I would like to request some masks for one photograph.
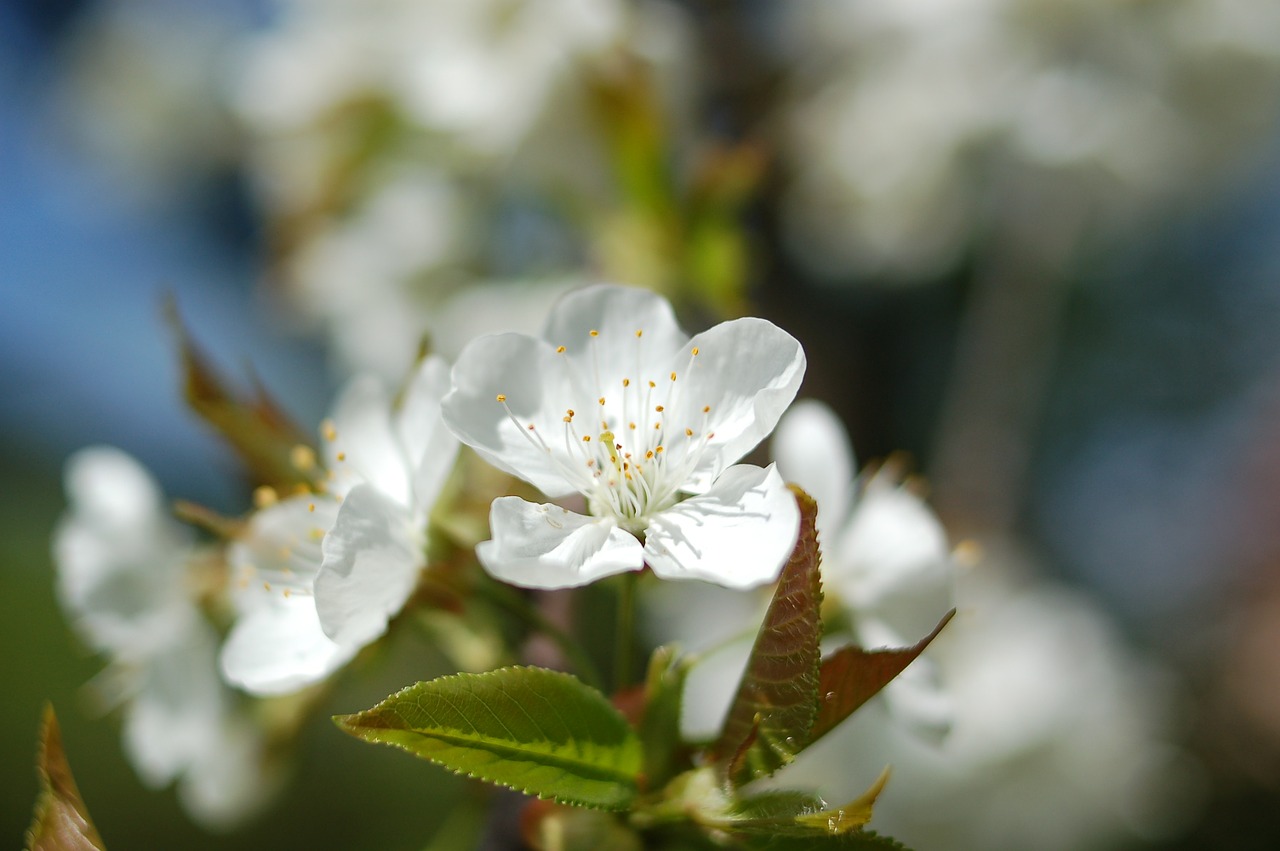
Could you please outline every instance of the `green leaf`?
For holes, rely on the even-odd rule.
[[[872,809],[888,778],[887,767],[868,790],[857,799],[843,806],[829,807],[817,797],[804,792],[786,791],[767,792],[742,800],[736,801],[720,810],[703,808],[690,810],[691,818],[704,827],[757,841],[761,838],[796,837],[810,842],[860,836],[872,816]]]
[[[678,770],[677,763],[681,749],[680,722],[683,692],[690,665],[678,656],[674,646],[658,647],[651,656],[645,686],[645,703],[639,726],[639,732],[643,748],[645,784],[649,788],[657,788],[669,781]]]
[[[819,574],[820,555],[815,526],[817,502],[792,484],[801,511],[800,532],[794,552],[783,569],[776,592],[761,625],[746,668],[721,733],[712,749],[713,758],[737,785],[772,772],[791,760],[806,742],[817,712],[821,631],[820,606],[822,597]]]
[[[33,821],[26,838],[28,851],[104,851],[105,846],[91,820],[73,777],[63,749],[59,725],[51,705],[45,705],[37,764],[37,771],[41,786],[41,792],[36,804]]]
[[[861,830],[848,834],[830,837],[824,840],[811,837],[780,836],[769,839],[753,839],[747,843],[747,847],[756,851],[811,851],[818,842],[825,849],[835,849],[839,851],[912,851],[908,847],[889,837],[878,834],[873,831]]]
[[[945,615],[930,634],[909,648],[867,651],[854,645],[845,646],[822,661],[818,693],[822,696],[806,745],[811,744],[827,733],[877,693],[921,654],[955,614],[954,608]]]
[[[461,674],[412,685],[364,712],[333,718],[343,730],[366,741],[394,745],[458,773],[566,804],[612,810],[626,809],[635,798],[642,757],[639,739],[603,695],[569,675],[535,667],[511,667],[480,674]]]
[[[888,780],[889,772],[887,768],[862,796],[840,807],[828,808],[819,799],[804,793],[792,791],[769,792],[737,802],[724,822],[713,825],[734,833],[771,836],[791,836],[815,838],[844,836],[858,832],[870,821],[874,803]]]
[[[166,316],[176,335],[181,363],[184,396],[190,408],[228,441],[257,481],[284,491],[316,481],[315,454],[308,436],[293,424],[255,380],[255,398],[241,398],[231,391],[195,344],[183,323],[173,302],[169,301],[165,307]]]

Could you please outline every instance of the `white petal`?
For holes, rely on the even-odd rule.
[[[133,672],[137,676],[136,693],[126,707],[122,734],[126,753],[145,784],[152,787],[164,786],[184,770],[206,745],[211,727],[224,708],[222,689],[216,673],[215,640],[210,628],[202,622],[193,622],[185,633],[172,639],[163,653],[158,654]]]
[[[335,522],[339,509],[338,500],[322,495],[299,495],[258,511],[253,516],[241,536],[228,547],[227,559],[230,570],[230,590],[238,611],[247,612],[274,601],[285,593],[310,595],[323,558],[320,542]]]
[[[344,499],[335,523],[322,545],[324,559],[315,583],[316,608],[326,634],[341,644],[359,647],[384,634],[389,618],[399,612],[415,586],[423,563],[423,542],[406,509],[369,485],[355,487]]]
[[[279,596],[239,618],[224,643],[219,660],[224,679],[254,695],[276,695],[289,693],[324,679],[347,662],[360,647],[339,645],[324,634],[316,611],[315,600],[311,596],[296,594],[289,597]]]
[[[523,334],[502,334],[478,338],[464,349],[453,369],[453,388],[443,401],[443,413],[446,424],[454,434],[492,464],[533,484],[549,496],[562,496],[576,490],[565,478],[563,463],[545,449],[527,429],[527,425],[536,424],[543,439],[558,446],[562,440],[561,418],[576,397],[565,372],[565,363],[549,344]],[[502,394],[518,422],[513,424],[497,395]]]
[[[492,540],[484,542],[477,547],[477,556],[487,571],[496,578],[523,587],[549,589],[581,586],[608,575],[640,569],[643,563],[641,546],[635,537],[619,528],[611,518],[592,519],[555,505],[530,503],[517,497],[502,497],[493,502],[490,514]]]
[[[441,358],[433,356],[425,359],[419,367],[405,393],[402,405],[395,419],[396,430],[412,475],[414,518],[424,522],[454,464],[458,447],[458,441],[445,425],[441,415],[441,401],[450,388],[450,366]]]
[[[330,416],[336,436],[325,444],[326,459],[330,470],[334,472],[333,491],[340,495],[361,482],[369,482],[385,494],[403,505],[410,505],[410,483],[407,462],[392,426],[391,398],[379,380],[370,374],[353,378],[341,392]]]
[[[263,810],[273,802],[273,796],[283,779],[281,772],[267,764],[265,743],[262,731],[245,717],[226,715],[216,727],[208,747],[192,761],[181,781],[178,796],[184,808],[194,819],[207,828],[222,831],[230,830]]]
[[[672,411],[667,414],[668,434],[672,434],[667,450],[676,450],[684,439],[683,428],[692,429],[695,442],[713,433],[688,489],[697,493],[706,489],[724,468],[742,458],[771,432],[793,399],[804,376],[806,361],[802,347],[792,336],[766,320],[749,317],[722,323],[693,338],[670,362],[670,371],[678,375],[678,388],[672,388]]]
[[[835,529],[846,520],[855,473],[853,450],[843,424],[831,408],[815,400],[801,400],[789,408],[780,421],[771,442],[771,454],[784,480],[796,483],[818,502],[818,528],[820,533]]]
[[[652,519],[646,532],[645,561],[658,576],[667,579],[701,579],[732,588],[747,588],[774,580],[794,548],[799,528],[799,511],[794,497],[772,465],[767,468],[739,465],[726,469],[705,494],[687,499]]]
[[[163,500],[159,487],[146,469],[136,459],[119,449],[107,446],[98,446],[81,449],[68,458],[64,473],[66,493],[79,515],[100,525],[113,528],[145,528],[163,517]]]
[[[600,391],[606,394],[626,377],[634,381],[659,377],[668,361],[688,339],[677,323],[669,301],[657,294],[640,288],[600,284],[569,293],[553,307],[542,338],[554,347],[562,345],[567,348],[563,356],[594,386],[587,398],[591,402]]]
[[[148,473],[135,459],[114,448],[97,447],[80,451],[69,459],[66,469],[66,486],[70,505],[53,535],[58,597],[85,641],[97,650],[134,660],[171,641],[178,630],[184,630],[194,615],[185,584],[189,537],[164,513],[161,492]]]
[[[874,616],[911,644],[931,631],[943,614],[952,607],[954,574],[944,530],[929,508],[916,496],[881,473],[867,481],[847,527],[829,551],[824,566],[824,578],[829,588],[856,612]]]

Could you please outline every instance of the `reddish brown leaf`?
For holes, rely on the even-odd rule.
[[[787,762],[804,746],[817,711],[819,651],[822,626],[820,617],[821,591],[819,573],[820,556],[815,525],[817,502],[792,484],[799,504],[801,517],[799,535],[793,554],[783,569],[776,592],[757,635],[749,660],[721,734],[712,749],[713,758],[735,782],[741,783],[774,771]]]
[[[27,836],[27,850],[32,851],[104,851],[105,847],[89,816],[73,777],[63,749],[60,730],[52,706],[45,705],[37,764],[37,771],[41,784],[41,794],[36,804],[33,822]]]
[[[808,743],[814,742],[846,718],[877,693],[921,654],[955,614],[954,608],[945,615],[930,634],[911,647],[868,651],[854,645],[843,647],[822,661],[820,673],[818,712],[808,738]]]
[[[166,316],[176,335],[181,363],[184,397],[192,410],[229,442],[257,482],[290,492],[295,486],[311,484],[319,471],[314,468],[315,453],[308,436],[295,425],[254,379],[255,396],[242,397],[233,392],[193,342],[173,302],[165,304]]]

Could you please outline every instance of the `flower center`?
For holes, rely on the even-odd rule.
[[[558,429],[534,422],[521,422],[508,406],[506,393],[496,396],[510,419],[534,444],[551,456],[566,479],[586,498],[592,515],[614,517],[621,526],[639,537],[652,516],[677,504],[715,434],[707,429],[711,405],[691,403],[683,394],[700,349],[690,346],[684,371],[673,370],[657,374],[652,363],[646,371],[642,354],[643,329],[633,334],[634,358],[601,358],[597,347],[616,343],[602,340],[600,332],[592,330],[586,342],[591,351],[589,375],[569,357],[562,359],[578,406],[565,408]],[[630,359],[634,366],[624,373],[616,365],[610,373],[601,369],[602,360],[613,365]],[[567,355],[566,345],[557,346],[557,354]]]

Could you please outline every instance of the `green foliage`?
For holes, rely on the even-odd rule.
[[[909,648],[868,651],[853,645],[845,646],[821,662],[819,692],[822,697],[805,746],[811,744],[827,733],[877,693],[921,654],[955,614],[954,608],[944,616],[930,634]]]
[[[736,802],[726,818],[714,825],[731,833],[764,836],[789,836],[813,839],[841,837],[860,832],[871,818],[873,805],[888,779],[887,768],[869,789],[857,799],[837,808],[827,808],[821,800],[804,793],[793,791],[769,792]]]
[[[750,841],[746,846],[754,851],[811,851],[818,843],[820,848],[836,851],[912,851],[908,847],[889,837],[878,834],[873,831],[859,831],[816,841],[811,837],[781,836]]]
[[[462,774],[563,803],[593,808],[623,810],[635,800],[643,757],[638,737],[603,695],[569,675],[533,667],[511,667],[480,674],[458,674],[410,686],[368,710],[334,719],[343,730],[366,741],[393,745]]]
[[[807,743],[809,732],[817,713],[821,625],[820,615],[821,593],[819,573],[820,556],[815,525],[817,502],[792,484],[800,507],[800,532],[794,552],[783,569],[775,594],[761,625],[746,668],[721,733],[711,750],[714,758],[732,781],[739,784],[773,772],[791,760]]]
[[[45,705],[37,764],[37,770],[41,785],[41,792],[36,804],[33,821],[27,836],[27,851],[102,851],[105,847],[91,820],[73,777],[63,749],[60,730],[52,705]]]
[[[293,424],[261,386],[255,382],[255,398],[241,398],[229,389],[226,383],[196,346],[178,314],[176,306],[171,302],[166,305],[166,314],[176,336],[180,355],[184,398],[191,409],[225,439],[237,453],[256,481],[283,490],[290,490],[297,485],[311,483],[314,478],[314,451],[306,434]]]

